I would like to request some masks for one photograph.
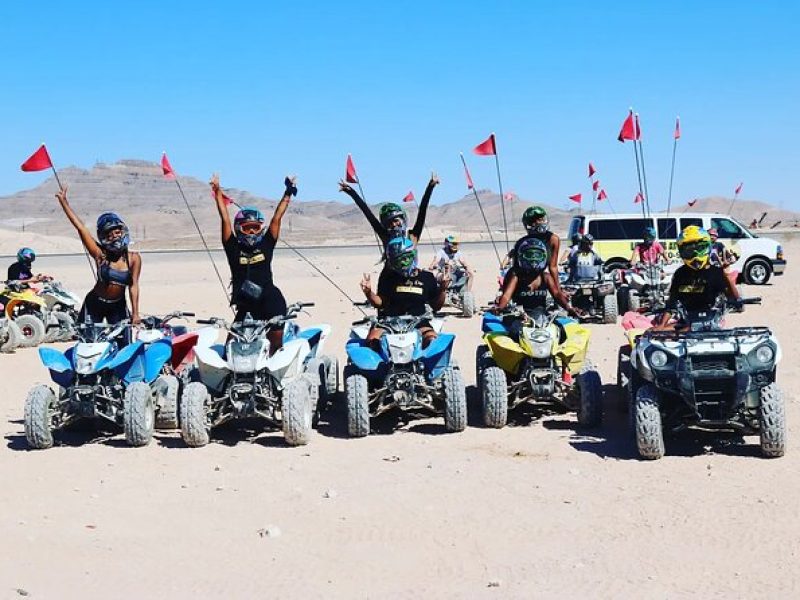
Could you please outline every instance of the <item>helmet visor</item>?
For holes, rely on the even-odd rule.
[[[708,254],[710,250],[710,244],[706,239],[694,242],[689,242],[681,245],[678,249],[680,257],[687,260],[698,257],[703,256]]]
[[[261,231],[263,227],[263,223],[256,221],[247,221],[239,223],[239,228],[242,233],[248,235],[252,235],[257,234]]]

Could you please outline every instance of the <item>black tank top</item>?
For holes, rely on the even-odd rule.
[[[527,311],[539,308],[546,308],[548,295],[548,291],[542,280],[540,283],[540,287],[534,290],[529,289],[531,284],[535,279],[543,276],[541,274],[533,277],[517,272],[518,280],[516,289],[512,297],[512,300]]]
[[[276,242],[267,231],[262,240],[255,247],[249,248],[239,243],[234,235],[224,244],[224,248],[231,272],[232,280],[232,290],[234,299],[238,298],[239,291],[244,281],[249,280],[266,290],[274,287],[271,266]]]

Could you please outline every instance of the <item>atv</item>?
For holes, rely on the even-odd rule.
[[[81,302],[80,297],[65,289],[61,283],[53,280],[45,280],[38,292],[39,297],[43,299],[47,309],[45,342],[49,343],[58,341],[65,342],[75,339],[76,329]]]
[[[619,311],[622,314],[629,311],[638,312],[650,312],[663,310],[667,299],[672,276],[679,265],[666,265],[646,263],[639,263],[630,269],[618,271],[621,282],[617,291]]]
[[[612,275],[601,273],[597,279],[575,280],[570,278],[565,280],[561,285],[565,293],[570,296],[572,305],[583,312],[582,322],[598,321],[607,324],[616,323],[618,315],[618,305]]]
[[[445,427],[448,432],[459,432],[465,429],[467,420],[466,391],[461,371],[451,358],[454,335],[441,333],[442,321],[429,313],[419,316],[370,316],[353,323],[346,349],[348,360],[345,370],[345,389],[347,400],[348,432],[351,437],[364,437],[370,433],[370,419],[391,411],[396,412],[406,421],[410,415],[438,416],[444,414]],[[439,335],[424,349],[417,326],[428,320]],[[371,348],[366,340],[372,326],[385,330],[378,350]]]
[[[22,338],[22,334],[18,326],[14,321],[2,315],[3,304],[0,303],[0,353],[9,353],[14,351],[18,346]]]
[[[722,321],[725,311],[742,303],[760,303],[760,299],[752,298],[739,302],[719,301],[710,311],[690,312],[678,303],[672,311],[677,315],[677,328],[673,330],[646,330],[637,338],[630,356],[630,376],[627,384],[632,405],[632,419],[639,455],[646,459],[660,459],[665,453],[664,432],[675,433],[689,428],[734,431],[747,435],[759,434],[762,456],[779,457],[785,454],[786,429],[784,400],[776,381],[776,368],[781,358],[781,348],[769,327],[724,327]]]
[[[463,317],[468,318],[472,317],[476,310],[475,298],[473,292],[468,289],[469,275],[466,269],[462,266],[458,266],[451,271],[452,278],[448,287],[446,295],[445,306],[451,306],[460,309]]]
[[[5,315],[15,321],[21,333],[19,347],[36,347],[44,341],[47,331],[46,327],[47,319],[47,308],[46,304],[27,283],[18,281],[8,281],[0,292],[0,303],[5,304]]]
[[[188,446],[196,447],[208,444],[210,430],[229,421],[251,418],[260,418],[277,427],[282,427],[286,443],[291,446],[305,445],[310,440],[312,425],[318,410],[320,398],[335,394],[337,381],[335,360],[322,354],[324,343],[330,332],[330,326],[324,325],[302,329],[288,323],[304,308],[314,304],[298,302],[289,306],[286,313],[266,321],[254,320],[248,314],[243,321],[231,324],[217,318],[196,321],[225,329],[229,335],[225,345],[198,346],[194,349],[198,365],[196,379],[185,386],[181,395],[180,422],[182,438]],[[269,331],[284,326],[283,346],[270,356]]]
[[[482,324],[483,340],[476,353],[476,379],[482,401],[483,421],[487,427],[502,428],[507,424],[508,412],[525,403],[576,411],[579,424],[588,427],[598,426],[602,421],[602,386],[600,376],[586,356],[591,331],[557,311],[534,310],[529,313],[514,304],[501,311],[485,313]]]

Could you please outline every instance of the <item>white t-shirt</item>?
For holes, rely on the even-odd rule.
[[[444,250],[440,248],[437,252],[436,257],[436,262],[435,269],[441,269],[447,264],[451,263],[455,266],[463,266],[462,256],[459,250],[451,256],[447,254]]]

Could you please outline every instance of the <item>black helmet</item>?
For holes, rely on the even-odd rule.
[[[537,233],[542,234],[547,231],[549,223],[546,210],[542,207],[538,206],[532,206],[525,210],[522,217],[522,224],[529,233]]]

